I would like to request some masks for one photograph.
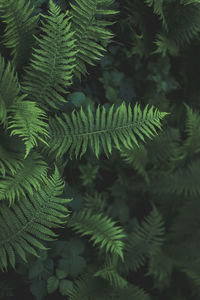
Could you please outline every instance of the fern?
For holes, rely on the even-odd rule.
[[[14,68],[8,60],[8,64],[5,68],[5,62],[4,58],[0,54],[0,63],[2,63],[2,71],[0,75],[1,80],[0,87],[2,94],[0,100],[0,107],[1,111],[0,115],[0,119],[6,131],[12,128],[10,136],[18,134],[20,137],[24,137],[23,140],[25,140],[26,148],[25,158],[27,157],[32,147],[37,144],[36,137],[48,145],[38,134],[41,133],[48,136],[48,133],[46,129],[49,126],[42,119],[47,118],[44,112],[40,108],[36,107],[35,102],[27,101],[23,99],[28,95],[20,95],[20,86],[18,83],[18,79],[14,72]]]
[[[146,165],[148,161],[148,154],[146,149],[143,144],[142,146],[141,144],[140,148],[136,148],[136,147],[133,149],[132,150],[124,149],[121,151],[120,152],[121,157],[124,158],[124,161],[136,169],[138,173],[142,175],[145,180],[147,184],[151,184],[150,183],[149,177],[145,169]]]
[[[82,210],[81,212],[74,212],[68,220],[67,227],[71,227],[79,233],[81,233],[81,236],[88,235],[93,235],[90,239],[93,243],[95,245],[100,242],[99,248],[101,249],[105,247],[106,252],[111,251],[112,253],[120,256],[123,261],[124,259],[123,254],[122,249],[123,251],[124,243],[120,240],[126,236],[123,230],[120,226],[114,226],[116,222],[112,221],[108,218],[99,213],[100,214],[95,214],[90,211],[86,210]]]
[[[15,68],[19,68],[25,64],[28,60],[30,56],[32,48],[34,44],[34,40],[33,35],[37,33],[38,29],[37,28],[38,19],[38,15],[30,17],[34,11],[34,7],[32,6],[29,1],[25,0],[17,0],[19,1],[12,0],[6,1],[0,0],[0,9],[1,17],[6,25],[6,31],[3,38],[3,45],[10,49],[11,48],[12,62]]]
[[[25,141],[26,148],[26,152],[24,158],[26,158],[34,145],[38,146],[37,145],[36,137],[43,142],[48,146],[47,142],[42,139],[38,134],[40,133],[45,135],[49,137],[48,133],[45,127],[48,128],[48,125],[43,120],[47,118],[46,115],[40,108],[36,107],[35,103],[30,101],[18,101],[8,110],[14,114],[13,116],[9,116],[9,125],[7,129],[12,129],[10,136],[18,134],[21,137],[23,137],[22,141]]]
[[[164,2],[163,0],[145,0],[145,1],[148,6],[152,6],[153,4],[154,8],[154,13],[160,16],[160,18],[166,31],[168,31],[168,26],[165,18],[163,6]]]
[[[100,51],[107,51],[97,42],[102,42],[107,40],[113,37],[114,35],[104,28],[106,26],[111,25],[116,22],[112,22],[103,20],[98,20],[94,17],[97,15],[107,15],[119,13],[117,11],[104,9],[108,6],[112,4],[115,0],[75,0],[75,5],[70,3],[71,8],[70,12],[70,16],[73,16],[72,21],[72,30],[75,31],[76,44],[78,51],[76,58],[76,66],[74,71],[76,76],[81,80],[81,74],[87,74],[85,63],[86,62],[91,65],[94,66],[93,60],[99,60],[103,55]]]
[[[179,150],[182,152],[182,159],[187,157],[191,157],[194,154],[196,154],[200,152],[199,136],[200,136],[199,125],[200,127],[200,117],[198,112],[197,111],[193,111],[185,102],[184,105],[185,106],[187,110],[186,123],[186,129],[187,137],[183,144],[180,148]]]
[[[173,40],[180,46],[184,45],[185,43],[189,44],[191,40],[195,38],[198,34],[200,30],[200,24],[199,20],[200,14],[200,5],[196,3],[185,5],[181,5],[177,2],[176,1],[171,4],[169,4],[166,17],[169,28],[168,37]]]
[[[67,203],[73,199],[63,199],[57,197],[61,194],[65,184],[60,177],[57,167],[55,165],[55,171],[52,177],[46,179],[45,185],[41,186],[41,189],[36,192],[35,191],[33,196],[29,196],[30,202],[24,196],[18,203],[13,205],[9,210],[5,204],[1,205],[0,216],[1,214],[0,223],[0,269],[3,270],[8,268],[8,260],[14,269],[15,268],[16,256],[16,252],[26,263],[26,251],[37,257],[39,257],[35,248],[46,250],[48,249],[38,239],[49,241],[52,241],[57,235],[50,229],[51,227],[58,228],[66,221],[61,220],[69,215],[68,209],[62,205]]]
[[[115,263],[111,257],[107,255],[105,263],[103,267],[103,269],[101,269],[94,274],[95,278],[97,276],[99,276],[107,280],[116,288],[122,288],[126,286],[127,286],[128,282],[121,276],[118,273],[116,269]]]
[[[140,226],[136,227],[136,228],[128,237],[126,241],[125,254],[125,261],[127,261],[127,265],[121,265],[119,270],[124,270],[124,267],[130,270],[137,271],[139,267],[141,267],[145,262],[147,257],[154,255],[156,255],[165,240],[164,235],[164,223],[161,216],[157,210],[155,206],[153,206],[153,209],[149,215],[145,217]]]
[[[0,123],[5,127],[3,128],[7,128],[8,124],[7,118],[8,112],[9,107],[13,104],[15,99],[19,97],[20,87],[19,87],[17,75],[15,74],[14,69],[9,59],[6,66],[5,59],[0,55],[0,63],[1,67],[0,72],[0,92],[1,90],[0,99]]]
[[[64,121],[58,116],[56,114],[55,118],[49,117],[50,135],[49,146],[50,144],[50,152],[57,150],[56,159],[63,156],[65,152],[69,150],[70,159],[72,159],[72,153],[76,154],[76,160],[80,152],[80,159],[88,148],[89,141],[90,141],[90,145],[97,158],[99,158],[100,148],[100,142],[102,143],[103,149],[107,156],[107,158],[112,151],[112,138],[118,150],[121,150],[119,143],[120,141],[124,147],[131,150],[134,142],[139,147],[135,134],[138,135],[145,143],[143,135],[145,135],[151,139],[151,135],[153,136],[158,135],[155,128],[155,125],[162,130],[160,124],[160,119],[163,119],[165,115],[170,113],[160,112],[157,108],[153,113],[153,105],[148,112],[148,104],[142,113],[139,105],[136,103],[133,112],[130,103],[127,110],[127,108],[124,102],[113,113],[114,103],[107,113],[103,106],[101,113],[99,104],[94,117],[89,106],[88,109],[88,115],[86,115],[81,107],[80,112],[74,111],[72,113],[72,120],[68,115],[63,113]],[[42,151],[49,151],[44,149]]]
[[[151,256],[150,257],[148,268],[148,272],[144,275],[147,276],[153,276],[156,281],[156,285],[168,287],[170,284],[172,271],[173,269],[173,260],[160,249],[159,253],[155,254]]]
[[[66,87],[69,87],[72,83],[72,76],[75,63],[75,55],[77,51],[75,49],[75,40],[73,37],[74,33],[71,29],[71,23],[68,21],[72,18],[68,16],[68,11],[64,14],[60,12],[60,8],[54,4],[52,0],[50,0],[50,11],[49,9],[50,16],[42,15],[46,19],[46,23],[41,21],[42,25],[43,25],[41,29],[47,34],[39,38],[35,36],[35,38],[38,42],[40,49],[34,49],[33,58],[31,60],[31,65],[25,68],[25,73],[21,83],[23,92],[28,94],[29,100],[36,101],[47,111],[49,106],[56,109],[58,104],[68,102],[58,93],[68,93]],[[62,84],[65,88],[63,89]]]
[[[78,299],[87,300],[110,300],[111,288],[108,283],[104,279],[98,278],[93,277],[91,273],[86,273],[76,280],[73,289],[69,291],[69,300],[80,300]]]
[[[200,161],[198,158],[196,161],[192,161],[187,164],[187,166],[182,166],[182,168],[178,167],[176,171],[171,172],[168,174],[162,174],[162,177],[158,177],[156,176],[153,180],[152,178],[151,184],[157,187],[155,190],[155,194],[160,195],[164,193],[170,195],[174,194],[178,196],[191,197],[196,197],[200,195],[199,179],[198,181],[198,179],[200,175],[199,171],[200,165]],[[152,193],[154,193],[154,189],[152,189]],[[184,161],[181,162],[184,164]]]
[[[26,160],[22,161],[23,166],[17,169],[15,173],[11,176],[10,172],[5,176],[1,178],[0,183],[0,200],[8,200],[10,207],[16,199],[20,200],[21,196],[26,197],[25,190],[33,197],[34,189],[39,190],[41,182],[46,182],[47,171],[48,167],[46,163],[42,160],[40,155],[36,153],[32,153]]]
[[[87,193],[84,196],[84,208],[94,212],[95,213],[102,213],[104,210],[106,203],[107,197],[108,196],[101,193],[99,193],[96,191],[91,195]]]
[[[23,163],[22,161],[23,159],[22,154],[14,153],[16,152],[11,152],[6,149],[2,146],[0,144],[0,176],[5,177],[6,172],[10,172],[11,175],[14,175],[18,169],[23,167]]]

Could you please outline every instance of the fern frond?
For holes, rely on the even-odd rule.
[[[7,122],[7,112],[9,108],[17,97],[19,98],[20,87],[18,81],[17,75],[16,75],[13,67],[9,59],[6,65],[4,57],[0,54],[0,67],[1,65],[0,72],[0,123],[2,123],[5,129],[6,128],[7,128],[8,123]]]
[[[6,172],[10,172],[13,176],[17,171],[17,170],[23,167],[23,158],[22,154],[11,152],[4,148],[3,145],[0,145],[0,176],[1,178],[1,173],[4,178],[6,173]],[[1,134],[0,136],[1,138]]]
[[[145,217],[141,224],[131,233],[127,240],[125,250],[125,261],[127,261],[127,266],[128,270],[132,270],[135,271],[145,263],[147,257],[157,253],[165,240],[164,233],[164,223],[162,217],[157,210],[154,205],[153,208],[149,215]]]
[[[112,290],[109,284],[106,280],[99,278],[94,278],[92,274],[88,273],[84,273],[81,277],[76,280],[72,290],[70,290],[68,294],[69,296],[69,300],[89,300],[87,299],[94,300],[111,300],[110,295]]]
[[[165,240],[164,233],[165,235],[164,223],[163,219],[156,207],[152,204],[153,208],[149,215],[146,217],[144,217],[144,219],[139,227],[135,229],[135,234],[137,238],[142,240],[149,244],[149,248],[148,251],[150,255],[156,254],[160,249],[160,248]]]
[[[135,285],[129,284],[130,285],[126,288],[119,288],[114,291],[112,295],[114,297],[110,299],[125,300],[123,299],[130,300],[151,300],[151,298],[149,294],[143,289]]]
[[[187,197],[198,197],[200,194],[199,178],[200,174],[199,169],[200,171],[200,161],[198,158],[196,161],[192,161],[185,167],[180,168],[180,167],[175,171],[171,172],[168,174],[163,174],[162,177],[158,176],[151,180],[151,184],[157,188],[151,192],[154,193],[158,195],[162,195],[164,193],[168,195],[171,194]]]
[[[168,32],[170,39],[174,40],[177,44],[181,46],[185,44],[185,43],[189,44],[193,38],[197,37],[197,36],[200,30],[200,24],[199,20],[200,16],[200,6],[198,3],[194,3],[186,5],[182,5],[178,2],[175,1],[170,4],[169,4],[166,17],[167,22],[169,26],[169,32]]]
[[[8,129],[12,128],[10,136],[17,135],[24,138],[21,140],[25,141],[26,148],[26,152],[24,158],[27,157],[32,147],[37,144],[36,137],[48,146],[47,142],[40,137],[39,134],[40,133],[48,137],[49,137],[48,132],[44,127],[48,128],[48,124],[41,119],[47,119],[46,114],[41,109],[37,107],[35,102],[27,101],[22,101],[26,94],[19,99],[15,102],[9,110],[13,115],[8,117],[9,123]]]
[[[30,1],[24,0],[10,0],[8,1],[0,0],[0,9],[1,17],[4,23],[6,23],[6,28],[5,33],[3,37],[3,43],[5,47],[11,49],[12,61],[13,65],[17,68],[19,68],[28,62],[32,49],[34,42],[33,34],[37,34],[38,16],[31,16],[34,11],[34,7],[31,5]]]
[[[99,276],[109,281],[113,287],[114,285],[115,289],[117,287],[122,288],[126,286],[127,286],[128,282],[121,276],[118,273],[111,257],[109,255],[105,257],[107,258],[106,259],[104,264],[103,269],[101,269],[94,274],[95,277]]]
[[[160,33],[156,34],[156,39],[153,43],[157,46],[157,49],[156,50],[151,52],[151,54],[154,54],[161,53],[162,57],[165,57],[167,52],[169,51],[169,53],[173,56],[177,56],[179,52],[179,47],[177,43],[172,39],[164,34],[158,34]]]
[[[144,276],[153,276],[156,282],[157,284],[158,282],[159,286],[163,286],[168,287],[170,284],[171,279],[171,275],[173,268],[173,260],[160,249],[159,253],[154,255],[150,256],[150,258],[148,266],[148,272],[144,274],[146,275]]]
[[[118,13],[117,11],[104,9],[115,1],[105,0],[74,0],[75,4],[70,3],[71,9],[69,13],[73,17],[71,21],[72,23],[72,30],[75,31],[76,45],[78,52],[76,56],[76,61],[75,74],[81,81],[81,74],[85,75],[87,72],[85,65],[87,63],[94,66],[93,60],[100,60],[103,55],[102,52],[107,50],[98,43],[109,39],[115,36],[104,27],[114,24],[115,22],[106,21],[102,20],[98,20],[94,17],[97,15],[109,15]]]
[[[161,112],[157,109],[153,112],[153,105],[148,112],[148,103],[142,114],[140,107],[136,102],[133,112],[129,103],[128,110],[124,101],[113,114],[114,104],[111,107],[108,112],[103,106],[101,113],[99,104],[96,111],[96,115],[94,116],[91,110],[90,106],[88,106],[88,115],[86,115],[81,107],[80,112],[74,111],[72,113],[72,120],[67,114],[63,113],[64,121],[57,115],[53,119],[50,115],[49,121],[50,131],[49,130],[50,138],[49,143],[50,147],[50,151],[57,151],[56,159],[63,156],[65,152],[69,151],[70,159],[72,159],[72,155],[74,152],[77,158],[81,149],[80,159],[88,148],[89,141],[90,141],[90,145],[97,158],[99,158],[100,146],[100,141],[107,158],[112,151],[112,139],[118,150],[121,150],[119,143],[120,141],[124,147],[128,149],[132,149],[133,143],[139,146],[135,135],[138,135],[141,140],[145,142],[144,135],[152,139],[151,135],[154,136],[159,134],[156,131],[155,126],[162,130],[161,127],[160,120],[170,113]]]
[[[89,195],[88,193],[85,194],[84,199],[84,208],[93,211],[95,213],[102,213],[105,207],[106,203],[107,197],[101,193],[100,193],[96,191],[95,190],[94,194]]]
[[[153,6],[154,8],[154,13],[158,15],[159,16],[166,31],[168,31],[168,27],[165,17],[164,13],[163,8],[164,1],[162,0],[145,0],[146,4],[150,7]]]
[[[136,147],[135,148],[131,150],[127,149],[124,149],[120,151],[120,156],[125,159],[124,160],[127,164],[131,165],[134,169],[136,169],[138,173],[142,175],[148,185],[150,182],[150,180],[148,174],[145,169],[146,166],[148,162],[148,154],[147,149],[143,146],[145,145],[140,145],[140,148]]]
[[[200,129],[199,131],[200,125],[200,116],[198,112],[197,111],[193,111],[185,102],[184,105],[185,106],[187,110],[186,125],[186,130],[187,137],[184,141],[182,147],[181,145],[180,150],[182,153],[182,158],[188,157],[200,152],[200,141],[199,143],[200,137]]]
[[[106,252],[110,251],[114,254],[116,254],[120,256],[122,260],[124,259],[122,249],[123,251],[124,243],[120,240],[126,236],[123,230],[120,226],[115,226],[116,222],[112,221],[107,217],[106,217],[101,214],[95,214],[91,211],[83,210],[79,212],[74,212],[68,221],[67,227],[71,227],[79,233],[81,233],[81,236],[88,235],[93,235],[89,240],[93,241],[94,247],[98,243],[100,243],[99,248],[101,249],[105,247]]]
[[[22,167],[18,168],[14,174],[14,175],[9,174],[3,177],[0,177],[0,200],[5,200],[5,199],[9,201],[9,205],[11,206],[17,198],[21,201],[21,196],[26,198],[25,189],[32,197],[34,193],[33,187],[35,190],[39,190],[41,182],[46,182],[46,178],[48,166],[42,159],[41,161],[41,155],[33,152],[29,157],[22,161]]]
[[[18,203],[14,204],[10,209],[5,205],[1,205],[0,214],[0,268],[2,271],[8,267],[8,261],[14,269],[15,268],[16,256],[16,252],[26,263],[26,251],[37,257],[39,256],[35,248],[46,250],[48,249],[38,240],[51,241],[58,236],[49,228],[59,228],[65,221],[61,218],[67,218],[69,211],[64,205],[73,199],[65,199],[57,197],[62,193],[65,184],[59,174],[57,167],[55,165],[55,172],[51,177],[46,179],[45,183],[39,191],[35,191],[33,195],[29,197],[30,201],[25,198],[21,199]]]
[[[74,33],[71,29],[71,24],[69,21],[72,17],[64,18],[69,15],[67,10],[64,15],[61,11],[59,7],[54,4],[52,0],[49,1],[50,7],[49,16],[42,15],[46,20],[46,22],[41,21],[42,25],[42,29],[46,34],[39,38],[35,36],[35,37],[38,42],[39,49],[34,48],[33,58],[31,60],[31,65],[25,68],[25,73],[21,83],[24,93],[28,95],[29,100],[36,101],[45,110],[49,110],[48,105],[56,109],[58,104],[68,102],[58,93],[63,93],[67,94],[66,88],[72,84],[72,73],[75,66],[75,55],[77,51],[75,51],[75,40],[73,37]]]

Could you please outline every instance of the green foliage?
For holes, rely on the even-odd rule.
[[[122,260],[124,260],[122,251],[124,247],[124,242],[120,240],[127,236],[123,231],[123,229],[119,226],[115,226],[115,222],[114,222],[100,214],[92,214],[91,211],[85,210],[80,211],[82,212],[77,213],[75,212],[68,221],[67,226],[71,227],[81,234],[81,236],[88,235],[88,234],[93,236],[89,239],[94,242],[92,243],[95,245],[100,242],[99,248],[101,249],[105,246],[106,252],[111,251],[112,253],[120,256]]]
[[[8,209],[6,205],[1,205],[0,238],[1,236],[0,249],[0,267],[3,271],[4,267],[7,271],[8,261],[14,269],[15,265],[15,253],[19,254],[24,261],[27,261],[25,252],[29,252],[33,255],[38,256],[35,247],[41,249],[48,249],[37,239],[48,240],[50,241],[57,236],[52,230],[48,229],[54,226],[55,227],[60,227],[65,222],[59,218],[65,218],[69,212],[67,208],[62,205],[69,202],[71,199],[61,199],[57,197],[62,191],[64,183],[59,176],[57,168],[55,166],[55,172],[50,179],[46,178],[45,186],[43,185],[34,196],[29,195],[29,202],[25,197],[20,199],[19,203],[13,205],[12,210]]]
[[[67,114],[63,113],[64,121],[58,116],[54,118],[49,117],[49,122],[51,139],[49,142],[50,148],[50,152],[57,150],[56,159],[62,157],[65,152],[69,150],[70,159],[72,159],[72,153],[74,153],[75,151],[76,159],[80,153],[80,159],[87,150],[89,142],[92,150],[98,159],[100,150],[100,142],[102,143],[103,149],[108,158],[112,151],[112,139],[117,149],[120,150],[119,141],[125,148],[130,149],[134,143],[139,147],[137,140],[135,136],[136,135],[145,142],[143,135],[144,135],[150,138],[156,134],[155,126],[162,130],[159,122],[169,113],[161,112],[157,109],[153,112],[154,107],[152,106],[148,111],[148,104],[142,113],[140,106],[136,103],[133,111],[130,105],[127,108],[124,102],[114,111],[114,103],[108,111],[103,107],[101,112],[99,104],[95,113],[92,113],[90,106],[88,106],[88,111],[87,115],[83,112],[82,106],[79,112],[73,110],[71,119]]]
[[[199,1],[177,1],[173,0],[169,1],[157,0],[146,0],[142,1],[138,0],[132,1],[126,0],[126,9],[129,15],[129,22],[132,33],[132,39],[135,45],[133,47],[131,51],[132,55],[137,53],[141,56],[149,56],[149,53],[154,54],[160,54],[165,57],[168,53],[173,56],[178,56],[180,49],[180,47],[190,43],[192,39],[196,38],[200,29],[199,17],[200,11]],[[159,24],[156,29],[151,30],[150,23],[156,14],[161,23],[161,27]],[[140,27],[141,34],[137,34],[136,27]],[[153,44],[157,46],[153,51]],[[149,38],[153,34],[155,38]],[[147,6],[151,8],[151,10],[147,8]]]
[[[42,31],[47,33],[39,38],[36,35],[35,38],[38,42],[39,49],[34,49],[33,58],[31,60],[31,64],[26,68],[22,83],[22,87],[23,92],[28,94],[30,101],[38,100],[36,101],[47,110],[47,105],[53,108],[57,108],[56,103],[62,102],[64,103],[67,101],[58,93],[66,93],[66,89],[61,88],[63,84],[67,89],[72,83],[72,76],[76,61],[75,54],[76,56],[74,33],[71,29],[70,17],[68,17],[68,10],[64,15],[61,11],[59,7],[54,4],[51,0],[50,3],[51,4],[49,12],[51,16],[42,16],[46,19],[46,23],[42,21]]]
[[[21,287],[29,287],[29,294],[23,289],[25,299],[31,295],[40,300],[52,297],[73,300],[91,300],[132,299],[136,300],[165,299],[199,299],[199,201],[199,112],[198,55],[199,51],[198,34],[200,30],[199,13],[200,4],[198,0],[163,1],[141,0],[97,0],[0,1],[0,17],[2,41],[0,45],[0,266],[2,273],[0,299],[20,298]],[[108,28],[111,24],[118,35],[118,42]]]
[[[19,69],[28,61],[31,53],[32,48],[35,42],[33,37],[38,31],[37,27],[38,19],[38,15],[30,17],[34,11],[34,7],[30,3],[25,0],[15,1],[6,1],[0,0],[0,11],[2,20],[6,23],[6,31],[3,37],[2,43],[7,49],[11,49],[12,62],[15,67]],[[26,47],[23,46],[26,45]]]
[[[75,30],[76,46],[78,50],[76,57],[75,75],[81,80],[81,74],[88,74],[85,65],[87,63],[94,66],[93,60],[99,60],[103,56],[102,51],[105,51],[104,44],[106,45],[105,41],[113,37],[113,34],[106,29],[106,25],[107,26],[114,24],[114,22],[103,20],[98,20],[96,16],[101,15],[107,15],[116,14],[118,11],[106,9],[110,5],[115,1],[113,0],[104,0],[99,1],[85,0],[75,0],[75,5],[70,2],[71,9],[70,12],[70,16],[72,16],[72,30]],[[98,43],[100,40],[103,46]],[[84,29],[87,28],[87,30]]]

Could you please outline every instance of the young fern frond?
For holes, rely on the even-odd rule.
[[[75,55],[77,51],[75,49],[75,40],[73,37],[74,33],[71,29],[70,17],[64,18],[69,15],[67,11],[63,14],[58,6],[55,5],[52,0],[49,1],[50,7],[50,11],[49,9],[50,16],[42,15],[46,20],[46,22],[41,21],[42,25],[42,29],[46,34],[39,38],[35,36],[35,38],[38,42],[39,49],[34,49],[33,58],[31,60],[31,64],[25,69],[25,73],[21,83],[24,93],[28,94],[29,100],[36,101],[45,110],[50,110],[49,106],[56,109],[58,104],[67,103],[68,101],[63,98],[59,93],[68,94],[66,87],[69,87],[72,83],[72,75],[75,64]]]
[[[0,214],[0,268],[3,272],[8,266],[8,261],[14,269],[15,268],[16,258],[16,252],[26,263],[26,251],[39,258],[39,256],[35,248],[46,250],[48,249],[38,239],[45,241],[53,241],[57,235],[49,228],[58,228],[63,226],[59,225],[67,222],[61,219],[69,217],[69,210],[62,204],[66,204],[73,199],[65,199],[57,197],[62,193],[65,184],[59,174],[57,167],[55,165],[55,172],[50,178],[46,178],[45,184],[38,191],[34,191],[33,195],[29,197],[29,202],[25,197],[21,199],[10,208],[5,205],[1,205]]]
[[[107,217],[100,214],[95,214],[91,211],[85,210],[80,211],[82,212],[76,212],[76,211],[72,214],[68,220],[67,226],[77,231],[77,233],[81,233],[81,236],[88,235],[93,235],[89,240],[93,241],[94,247],[98,243],[100,243],[99,248],[101,249],[105,247],[106,252],[110,251],[115,254],[121,257],[122,261],[124,260],[123,254],[122,249],[123,251],[124,243],[120,240],[127,236],[120,226],[115,226],[116,222],[112,221]]]
[[[70,159],[72,159],[72,154],[75,153],[77,159],[80,152],[80,159],[87,150],[89,142],[92,150],[98,159],[99,158],[100,148],[100,142],[102,145],[105,153],[108,158],[112,151],[112,143],[114,143],[118,150],[121,150],[119,142],[127,149],[133,149],[133,143],[139,147],[137,140],[135,136],[136,134],[145,143],[144,136],[146,136],[152,139],[151,135],[153,136],[158,135],[155,128],[156,127],[162,130],[160,120],[170,113],[160,112],[157,108],[153,113],[153,105],[148,111],[148,103],[142,114],[140,107],[136,102],[133,112],[129,103],[128,109],[123,101],[122,103],[113,113],[114,103],[107,113],[104,106],[101,113],[99,104],[94,116],[89,105],[88,108],[88,114],[86,115],[81,107],[79,112],[73,110],[71,119],[67,114],[63,113],[64,121],[56,114],[55,118],[49,117],[50,135],[50,139],[48,142],[50,146],[50,152],[57,150],[56,159],[63,156],[65,152],[69,151]]]

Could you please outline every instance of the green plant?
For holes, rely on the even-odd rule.
[[[96,61],[102,57],[109,40],[113,35],[106,28],[114,23],[95,16],[116,15],[116,10],[106,8],[114,2],[113,0],[85,1],[77,0],[70,4],[71,9],[63,13],[53,1],[49,1],[49,16],[41,15],[41,30],[45,33],[39,36],[38,23],[40,15],[30,16],[35,10],[25,0],[11,1],[7,2],[0,0],[1,21],[5,23],[6,27],[3,44],[0,49],[11,49],[11,59],[6,59],[0,55],[1,72],[0,89],[1,93],[0,102],[1,137],[0,156],[1,179],[0,184],[0,270],[5,271],[11,265],[14,269],[20,256],[26,262],[28,253],[39,258],[38,250],[47,250],[46,241],[53,241],[58,235],[53,232],[51,228],[61,228],[65,226],[76,230],[83,235],[90,235],[94,245],[98,245],[99,255],[105,251],[107,259],[103,268],[92,274],[84,274],[84,278],[100,286],[106,280],[111,283],[111,287],[121,288],[128,283],[117,273],[115,267],[119,258],[123,259],[124,244],[123,240],[127,235],[123,228],[102,213],[92,213],[92,209],[83,209],[80,213],[72,212],[66,207],[72,199],[60,197],[64,189],[65,183],[62,177],[67,161],[64,157],[66,153],[72,159],[72,154],[80,158],[90,149],[98,159],[104,152],[108,158],[114,147],[119,151],[123,148],[131,150],[136,144],[139,148],[137,138],[145,142],[144,137],[152,138],[158,135],[156,128],[161,129],[161,122],[168,113],[162,112],[147,104],[142,112],[137,102],[133,109],[124,102],[116,108],[114,103],[109,109],[99,104],[97,108],[88,106],[87,113],[81,106],[79,111],[73,110],[71,115],[58,107],[67,103],[66,96],[75,79],[81,80],[81,76],[87,75],[86,63],[94,66]],[[76,283],[83,289],[82,294],[75,288],[69,291],[71,299],[87,299],[88,291],[84,292],[84,281]],[[146,236],[155,218],[160,228],[160,217],[158,211],[149,220],[148,226],[143,228]],[[160,237],[156,237],[151,245],[153,249],[157,247]],[[68,283],[64,281],[60,288],[63,294]],[[93,289],[94,299],[100,297]],[[49,292],[57,288],[58,284],[54,287],[49,288]],[[48,278],[49,286],[52,279],[54,275]],[[146,239],[141,234],[138,240]],[[102,290],[102,297],[108,292]]]

